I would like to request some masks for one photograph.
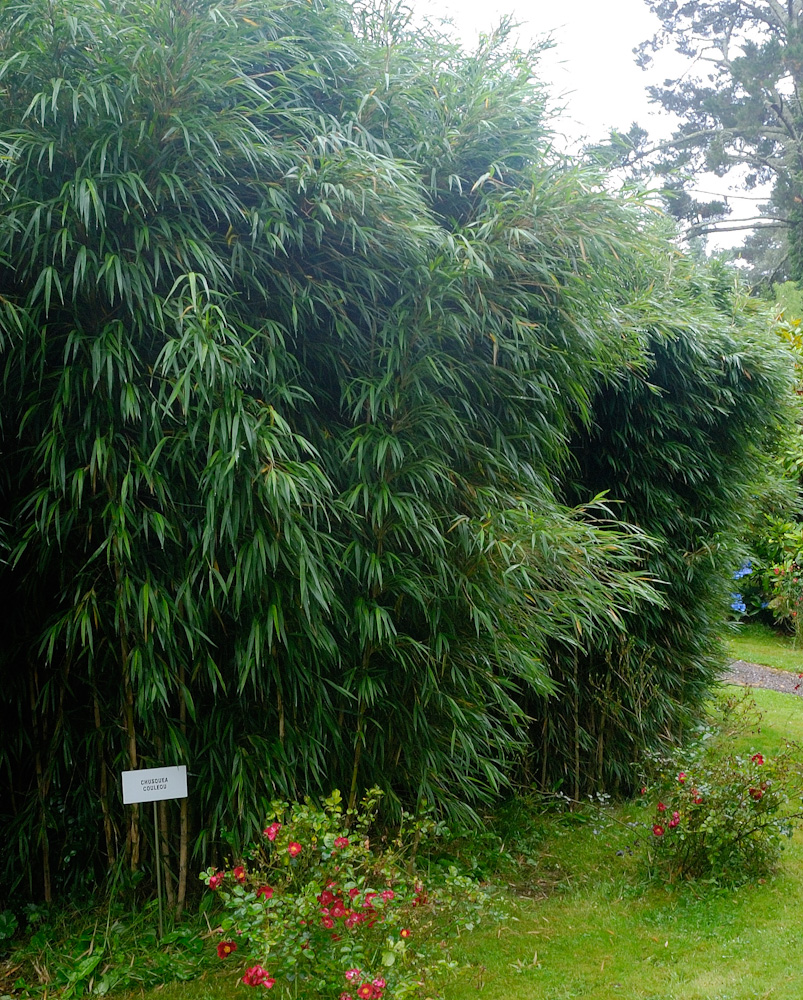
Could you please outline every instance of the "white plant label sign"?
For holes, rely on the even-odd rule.
[[[186,766],[173,766],[121,772],[123,801],[124,804],[185,798],[187,797],[187,779]]]

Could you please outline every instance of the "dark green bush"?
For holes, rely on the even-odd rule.
[[[517,52],[498,31],[468,55],[440,34],[410,25],[403,11],[294,0],[121,2],[9,0],[0,4],[0,399],[3,636],[0,825],[8,837],[3,890],[50,898],[107,874],[140,868],[149,850],[138,807],[122,809],[116,787],[123,768],[188,763],[190,801],[158,809],[169,897],[180,910],[190,866],[217,862],[253,837],[271,801],[381,786],[389,816],[425,801],[465,821],[509,783],[524,758],[541,784],[624,783],[635,756],[692,713],[715,675],[721,569],[751,457],[784,392],[784,360],[760,338],[761,320],[714,286],[652,233],[640,204],[611,199],[595,178],[549,152],[536,52]]]

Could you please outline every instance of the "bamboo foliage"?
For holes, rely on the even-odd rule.
[[[676,353],[687,389],[707,402],[678,418],[700,428],[672,460],[680,468],[739,410],[739,427],[717,452],[731,484],[714,531],[722,534],[747,467],[739,456],[745,434],[769,421],[783,382],[776,357],[747,379],[762,348],[755,322],[732,332],[722,376],[713,389],[702,370],[725,342],[707,337],[720,320],[705,288],[683,293],[685,314],[670,324],[677,284],[638,203],[615,202],[584,170],[551,156],[534,53],[516,52],[501,29],[468,55],[435,32],[414,30],[402,9],[287,0],[5,1],[0,2],[0,329],[2,482],[4,628],[1,822],[12,834],[4,884],[49,897],[96,872],[138,868],[150,849],[136,809],[122,809],[116,787],[121,768],[187,763],[191,801],[160,813],[159,848],[178,910],[185,904],[188,869],[239,849],[258,830],[270,799],[382,785],[390,811],[426,800],[462,817],[499,795],[521,769],[549,786],[569,759],[575,790],[606,779],[655,734],[623,716],[643,709],[660,665],[665,719],[673,724],[695,706],[711,676],[709,645],[685,649],[680,681],[633,626],[646,613],[656,622],[679,592],[655,589],[679,565],[617,483],[628,475],[603,432],[607,402],[623,399],[635,430],[663,351]],[[580,696],[592,653],[612,665],[590,710]],[[603,469],[609,447],[612,482],[582,455],[582,440]]]

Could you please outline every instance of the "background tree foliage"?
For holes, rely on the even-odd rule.
[[[769,282],[803,278],[803,104],[803,5],[797,0],[644,0],[662,24],[657,34],[636,49],[638,63],[646,69],[659,49],[670,47],[690,60],[681,76],[647,88],[652,100],[680,118],[680,124],[669,141],[655,145],[644,130],[634,126],[627,132],[612,137],[603,154],[645,167],[664,177],[670,213],[690,224],[692,233],[755,228],[748,251],[751,261],[760,255],[760,276]],[[722,198],[704,202],[688,193],[687,185],[706,171],[730,177],[749,191],[771,183],[771,196],[758,198],[747,223],[728,220],[730,208]]]
[[[426,801],[462,817],[522,776],[543,788],[626,784],[637,750],[678,729],[700,704],[718,664],[712,639],[745,477],[788,388],[781,346],[762,337],[764,321],[662,244],[638,205],[609,198],[592,175],[550,155],[536,56],[510,47],[503,29],[466,54],[436,31],[412,27],[403,9],[288,0],[8,1],[0,3],[0,362],[2,366],[0,515],[5,525],[0,822],[8,834],[4,887],[48,898],[105,871],[137,870],[145,850],[138,808],[120,806],[120,769],[187,762],[191,799],[160,811],[161,847],[176,905],[183,906],[188,868],[237,850],[258,830],[270,799],[382,785],[391,812]]]

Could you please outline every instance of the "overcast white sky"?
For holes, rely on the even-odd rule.
[[[595,141],[604,138],[611,127],[627,129],[635,120],[655,139],[668,136],[672,130],[672,116],[647,101],[646,86],[663,82],[664,77],[681,75],[688,67],[688,60],[672,52],[660,52],[656,67],[646,72],[636,66],[632,48],[654,35],[659,23],[642,0],[486,0],[414,0],[415,5],[432,17],[451,17],[467,46],[476,40],[478,33],[493,28],[503,15],[511,15],[519,23],[518,36],[522,43],[550,34],[556,46],[543,56],[544,79],[549,83],[555,103],[567,107],[564,115],[556,124],[557,131],[565,137],[565,148],[572,149],[581,140]],[[699,185],[701,198],[740,192],[714,176],[706,176]],[[754,214],[755,203],[731,197],[734,219]],[[741,244],[744,232],[716,237],[716,246]]]
[[[635,120],[657,134],[668,131],[667,117],[648,104],[645,88],[650,82],[660,82],[661,74],[645,73],[635,65],[632,48],[655,33],[658,23],[642,0],[561,0],[554,2],[539,0],[429,0],[416,0],[430,16],[444,15],[452,18],[466,43],[470,44],[480,31],[491,29],[504,15],[511,15],[521,26],[517,32],[522,42],[551,34],[557,46],[544,56],[544,73],[559,104],[567,103],[567,113],[562,126],[569,140],[587,137],[592,140],[602,138],[610,126],[626,128]]]

